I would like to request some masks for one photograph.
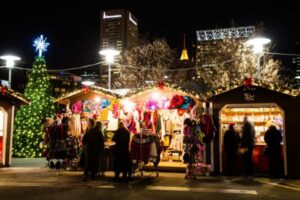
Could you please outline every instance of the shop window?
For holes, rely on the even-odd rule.
[[[274,125],[280,131],[284,137],[284,112],[278,106],[274,104],[267,104],[228,104],[220,110],[220,116],[220,148],[223,152],[223,144],[224,134],[228,128],[230,124],[234,124],[235,129],[242,137],[242,131],[243,121],[245,117],[253,126],[255,133],[255,138],[253,152],[253,166],[255,171],[259,173],[266,173],[268,170],[267,158],[263,152],[265,145],[264,137],[265,133],[270,125]],[[225,169],[226,163],[227,163],[226,156],[220,156],[220,162],[221,168]],[[240,162],[238,166],[243,166]],[[282,146],[284,146],[284,142],[282,142]]]

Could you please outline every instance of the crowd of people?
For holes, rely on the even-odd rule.
[[[238,154],[242,154],[241,155],[243,166],[243,174],[248,177],[253,175],[253,152],[255,133],[254,127],[248,120],[245,116],[243,123],[241,134],[241,137],[234,127],[234,124],[230,124],[228,129],[224,135],[224,150],[227,160],[227,168],[226,170],[228,175],[237,175],[237,160]],[[282,175],[282,160],[281,155],[282,147],[281,149],[282,136],[281,131],[277,129],[275,125],[270,125],[264,136],[264,138],[266,145],[264,152],[265,156],[268,156],[269,164],[269,176],[273,178],[280,178]]]
[[[253,152],[255,133],[254,127],[245,116],[240,136],[240,134],[235,130],[234,124],[230,124],[224,135],[224,150],[227,160],[227,167],[226,171],[228,175],[238,175],[237,162],[238,154],[241,154],[241,157],[243,165],[243,174],[246,176],[253,176]],[[104,138],[101,127],[101,122],[94,123],[94,121],[90,120],[88,128],[82,140],[82,144],[84,145],[84,176],[83,181],[87,180],[89,176],[94,180],[97,173],[104,177],[104,172],[102,164],[103,164],[104,150]],[[124,126],[123,122],[119,122],[119,126],[112,139],[115,144],[113,150],[114,165],[115,179],[116,181],[120,180],[120,173],[122,173],[122,179],[125,180],[132,176],[132,163],[129,150],[130,138],[130,133]],[[266,132],[264,138],[266,144],[265,153],[268,157],[269,163],[269,173],[270,177],[278,178],[282,176],[282,169],[281,165],[282,161],[281,154],[282,133],[273,125],[271,125]],[[188,134],[187,126],[185,126],[185,133]],[[185,124],[188,124],[186,120]]]

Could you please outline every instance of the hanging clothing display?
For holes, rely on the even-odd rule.
[[[205,113],[206,114],[202,115],[201,120],[201,129],[204,134],[203,142],[208,143],[210,143],[212,140],[214,136],[215,131],[215,127],[214,124],[213,119],[209,114]]]
[[[81,133],[81,126],[80,115],[78,114],[74,114],[70,116],[69,117],[68,121],[69,131],[72,136],[79,137]]]

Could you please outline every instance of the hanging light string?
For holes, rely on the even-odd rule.
[[[289,56],[300,56],[300,54],[292,54],[286,53],[272,52],[264,52],[265,54],[276,55]]]
[[[181,71],[194,70],[206,68],[214,67],[230,62],[241,59],[243,57],[241,56],[237,57],[233,59],[231,59],[218,63],[210,64],[206,64],[199,67],[182,68],[176,69],[162,69],[161,71],[167,72],[168,71]],[[153,69],[146,68],[136,67],[129,65],[122,64],[116,63],[112,64],[115,66],[121,67],[125,67],[141,70],[146,70],[150,71]]]
[[[78,67],[69,68],[61,69],[47,69],[47,71],[52,72],[56,72],[69,71],[83,69],[95,66],[100,64],[105,63],[104,60],[103,62],[99,62],[92,64],[82,66]],[[25,70],[30,71],[33,69],[29,68],[15,67],[14,68],[21,70]]]
[[[184,71],[202,69],[207,68],[220,66],[220,65],[235,61],[240,59],[246,56],[240,56],[239,56],[232,59],[226,60],[218,63],[206,64],[201,66],[195,67],[184,68],[174,69],[163,69],[161,70],[165,72],[180,71]],[[89,68],[100,64],[107,63],[104,61],[91,64],[71,68],[55,69],[49,69],[46,71],[51,72],[56,72],[71,71]],[[113,63],[112,65],[119,67],[125,67],[140,70],[144,70],[151,71],[152,69],[144,67],[143,68],[130,65],[128,65],[117,63]],[[292,56],[300,56],[300,54],[293,54],[274,52],[265,52],[263,53],[273,55]],[[15,65],[14,69],[16,69],[29,71],[33,70],[31,68],[17,67]],[[5,66],[0,66],[0,69],[5,68],[7,67]],[[247,58],[247,56],[251,56],[250,55],[246,55]]]

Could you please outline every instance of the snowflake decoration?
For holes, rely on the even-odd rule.
[[[38,56],[41,57],[43,52],[47,51],[47,48],[50,44],[46,42],[47,38],[43,38],[43,35],[42,35],[35,40],[34,41],[33,47],[34,46],[36,48],[35,51],[38,51]]]

